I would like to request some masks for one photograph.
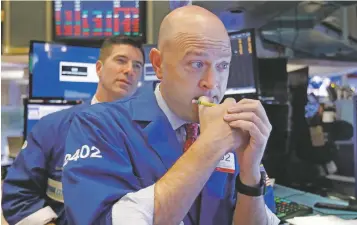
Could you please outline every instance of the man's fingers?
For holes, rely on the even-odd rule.
[[[239,128],[245,131],[248,131],[251,137],[252,137],[256,140],[260,140],[263,143],[266,138],[260,131],[256,125],[253,122],[241,120],[237,120],[237,121],[230,122],[229,125],[233,128]]]
[[[253,112],[244,112],[240,113],[228,114],[224,116],[224,120],[229,123],[232,122],[239,120],[249,121],[250,122],[254,123],[261,132],[261,133],[265,135],[269,135],[270,130],[269,129],[257,115]]]
[[[223,105],[224,105],[229,108],[230,107],[232,107],[235,103],[236,105],[236,100],[233,98],[226,98],[222,104]]]
[[[224,101],[224,103],[231,104],[236,103],[236,100],[233,98],[226,98]]]
[[[261,102],[258,100],[250,99],[244,98],[240,100],[239,103],[244,104],[248,103],[252,103]]]
[[[246,112],[254,112],[263,122],[269,129],[270,131],[271,129],[271,125],[267,116],[265,110],[259,101],[253,100],[243,99],[228,109],[228,112],[229,114]]]

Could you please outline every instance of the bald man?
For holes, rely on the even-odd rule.
[[[186,6],[173,11],[163,20],[160,30],[158,48],[150,51],[150,60],[161,83],[152,94],[142,93],[124,101],[95,105],[79,113],[73,121],[67,138],[63,177],[65,209],[70,224],[161,225],[181,224],[188,225],[223,225],[278,224],[279,220],[275,216],[265,205],[264,198],[265,175],[260,164],[271,127],[263,108],[259,102],[246,99],[237,103],[231,98],[220,104],[225,92],[228,78],[231,55],[230,41],[223,24],[217,17],[205,9],[195,6]],[[203,101],[210,101],[216,103],[214,107],[198,106],[191,101],[199,98]]]

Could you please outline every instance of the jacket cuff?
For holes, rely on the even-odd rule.
[[[56,214],[52,209],[51,207],[47,206],[31,214],[23,219],[17,223],[15,224],[18,225],[44,225],[50,222],[55,219],[57,219],[57,215]]]

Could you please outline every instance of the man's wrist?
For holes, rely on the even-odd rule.
[[[245,185],[253,187],[257,187],[260,186],[261,176],[260,170],[255,169],[252,169],[248,170],[241,170],[239,175],[240,177],[241,182]]]
[[[206,150],[205,151],[213,152],[218,154],[220,159],[223,155],[224,155],[232,149],[222,148],[222,145],[214,141],[212,141],[213,139],[206,133],[204,133],[200,135],[194,144],[199,143],[200,147],[204,147],[202,148]]]

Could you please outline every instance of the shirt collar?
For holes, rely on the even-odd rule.
[[[171,111],[163,98],[159,88],[160,84],[158,84],[155,89],[155,95],[158,105],[160,108],[164,113],[168,119],[173,129],[176,130],[182,126],[183,125],[187,123],[187,122],[181,119],[175,114]]]
[[[91,101],[91,105],[95,105],[94,104],[100,103],[95,96],[96,95],[94,95]]]

